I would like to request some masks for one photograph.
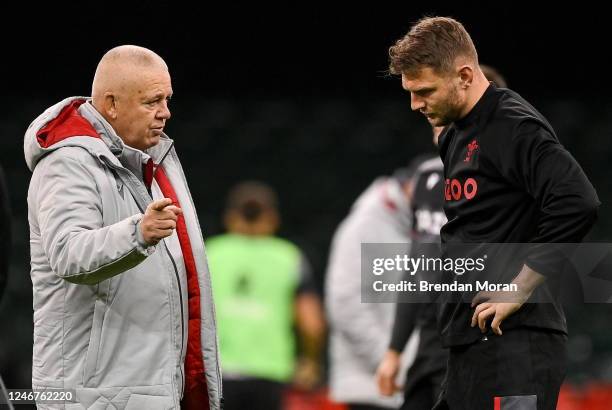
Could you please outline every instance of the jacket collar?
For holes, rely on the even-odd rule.
[[[148,163],[151,158],[155,167],[159,166],[162,161],[173,147],[173,141],[164,134],[161,136],[159,144],[144,151],[126,145],[116,133],[114,129],[94,107],[90,99],[79,107],[79,111],[82,116],[90,122],[102,140],[119,161],[121,165],[129,170],[142,180],[143,178],[143,165]]]

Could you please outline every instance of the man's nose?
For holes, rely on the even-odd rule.
[[[425,107],[425,103],[422,98],[413,94],[411,94],[411,109],[414,111],[420,110]]]
[[[157,116],[160,119],[167,120],[171,117],[171,113],[169,109],[167,101],[162,104],[162,108],[158,111]]]

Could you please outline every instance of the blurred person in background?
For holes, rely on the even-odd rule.
[[[491,243],[579,243],[596,220],[599,201],[593,187],[578,164],[559,142],[550,123],[517,93],[489,83],[478,65],[478,56],[471,38],[461,23],[447,17],[426,17],[414,24],[408,33],[389,49],[391,74],[401,75],[403,88],[410,93],[411,108],[424,114],[432,126],[448,127],[439,139],[440,155],[444,163],[445,189],[444,208],[448,221],[441,230],[442,256],[449,256],[450,245],[470,243],[473,255]],[[475,410],[510,407],[525,410],[555,410],[560,386],[565,375],[567,328],[564,314],[554,288],[560,258],[554,247],[530,246],[526,256],[513,253],[498,254],[495,263],[507,269],[517,290],[510,299],[502,300],[503,292],[462,293],[444,292],[438,321],[443,345],[450,348],[448,365],[442,392],[434,408]],[[530,297],[544,294],[552,295],[548,303],[526,303]],[[494,271],[489,279],[494,282],[505,279],[500,272]]]
[[[382,395],[389,396],[403,389],[405,398],[401,410],[430,410],[438,399],[449,353],[442,347],[437,326],[437,317],[439,305],[434,296],[430,303],[397,303],[389,347],[377,371],[377,384]],[[444,173],[443,164],[438,154],[417,161],[413,166],[416,170],[412,178],[411,201],[411,211],[413,218],[411,233],[412,246],[410,255],[415,258],[424,255],[431,257],[440,256],[438,247],[431,244],[440,244],[440,229],[447,221],[444,211]],[[409,337],[415,329],[419,329],[419,343],[415,360],[408,370],[403,388],[398,379],[400,371],[400,356]],[[507,84],[505,79],[495,68],[482,64],[480,66],[486,78],[497,87],[506,88]],[[437,147],[440,134],[444,132],[444,127],[432,127],[433,135],[433,143]],[[432,282],[431,274],[429,278],[422,277]]]
[[[222,396],[213,301],[202,234],[186,180],[173,142],[163,131],[170,114],[168,105],[173,93],[168,68],[162,58],[151,50],[135,46],[119,46],[107,52],[98,63],[92,86],[92,98],[70,97],[49,108],[31,123],[24,137],[25,158],[32,175],[28,193],[28,216],[30,227],[31,276],[33,288],[34,332],[32,387],[36,390],[60,388],[74,391],[74,406],[80,408],[174,408],[219,410]],[[40,408],[54,407],[38,402]]]
[[[390,338],[385,354],[376,372],[376,382],[381,395],[390,396],[404,390],[404,399],[402,409],[418,410],[431,409],[439,393],[441,383],[446,369],[447,353],[440,343],[436,322],[437,306],[434,300],[429,303],[418,303],[405,300],[412,294],[403,295],[395,307],[395,315],[392,319],[393,324],[389,332]],[[410,236],[411,244],[410,256],[416,258],[423,256],[432,257],[432,253],[439,254],[438,246],[440,229],[446,221],[442,206],[444,185],[443,166],[438,156],[428,156],[423,159],[416,159],[413,165],[415,172],[411,180],[410,199],[412,220]],[[404,386],[401,386],[400,376],[403,376],[400,361],[400,357],[410,336],[417,329],[419,336],[416,357],[406,373]],[[412,281],[423,279],[435,282],[432,278],[433,272],[428,272],[429,278],[421,278],[421,272],[416,272],[413,277],[404,279]],[[443,127],[434,127],[434,143],[442,131]],[[405,275],[412,275],[406,271]]]
[[[333,400],[348,405],[351,410],[398,408],[401,403],[401,396],[385,397],[378,392],[374,378],[375,372],[389,344],[394,308],[393,303],[361,303],[361,243],[405,243],[408,251],[410,246],[411,214],[409,201],[412,170],[408,168],[398,169],[392,176],[379,177],[361,194],[352,207],[348,216],[341,222],[333,237],[325,281],[325,300],[327,316],[330,324],[330,393]],[[404,370],[415,355],[408,352],[404,356]]]
[[[227,410],[257,409],[266,410],[281,409],[284,392],[292,381],[298,388],[311,389],[320,381],[320,363],[325,327],[320,298],[315,287],[309,265],[300,249],[294,244],[275,235],[281,225],[277,195],[270,186],[261,182],[250,181],[238,184],[229,192],[224,218],[227,233],[207,239],[207,251],[214,284],[213,288],[219,322],[219,337],[224,379],[225,402],[223,407]],[[302,356],[296,361],[296,330]]]

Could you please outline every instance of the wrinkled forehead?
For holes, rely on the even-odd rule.
[[[129,77],[129,80],[124,82],[124,87],[125,91],[132,92],[139,94],[145,94],[155,92],[172,93],[171,78],[168,70],[164,67],[140,67],[136,67],[125,77]]]

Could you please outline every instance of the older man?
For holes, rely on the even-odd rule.
[[[105,54],[97,67],[92,88],[92,98],[70,97],[49,108],[32,123],[26,132],[24,146],[26,161],[33,174],[28,194],[34,311],[33,389],[74,389],[78,408],[85,407],[140,409],[175,408],[202,408],[219,409],[222,396],[212,295],[202,235],[184,174],[171,140],[162,132],[170,114],[168,103],[172,95],[171,79],[165,61],[152,51],[137,46],[119,46]]]

